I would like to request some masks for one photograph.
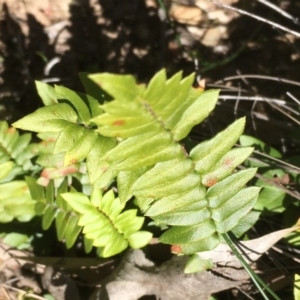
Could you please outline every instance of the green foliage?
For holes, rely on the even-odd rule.
[[[195,273],[200,272],[205,270],[210,269],[213,267],[213,261],[210,259],[202,259],[199,255],[195,254],[193,255],[192,255],[186,265],[184,272],[187,274]]]
[[[32,198],[36,201],[35,210],[37,214],[42,216],[42,226],[44,230],[48,229],[51,225],[54,220],[55,222],[57,234],[57,237],[59,241],[65,240],[67,248],[69,248],[73,246],[77,238],[80,233],[82,228],[78,224],[79,217],[77,213],[73,211],[66,201],[62,198],[61,194],[68,192],[68,186],[66,178],[59,187],[55,189],[54,181],[50,181],[49,185],[45,188],[37,184],[35,179],[31,177],[27,177],[26,180],[30,190]],[[71,190],[75,190],[71,188]]]
[[[115,198],[113,191],[111,190],[102,196],[101,190],[97,189],[92,192],[91,199],[81,193],[65,193],[61,195],[66,201],[79,215],[78,225],[83,227],[83,232],[86,238],[93,241],[93,246],[98,247],[98,252],[101,256],[106,257],[112,256],[126,249],[129,245],[133,248],[140,248],[146,245],[152,237],[151,232],[139,231],[144,222],[144,217],[136,217],[137,209],[132,209],[122,212],[124,206],[118,198]]]
[[[32,237],[26,236],[28,235],[12,232],[10,233],[9,233],[3,238],[3,242],[6,244],[21,250],[30,248],[30,244],[32,240]]]
[[[42,169],[42,170],[37,181],[41,186],[47,186],[51,180],[54,180],[57,187],[65,179],[63,178],[68,178],[69,184],[71,185],[75,178],[83,185],[82,188],[84,192],[90,193],[91,187],[87,178],[86,169],[85,164],[78,162],[74,162],[73,164],[65,166],[64,161],[65,153],[54,153],[54,147],[60,133],[39,133],[38,136],[42,141],[38,144],[39,155],[36,162]]]
[[[284,168],[279,168],[278,163],[274,165],[274,159],[280,159],[282,156],[280,152],[274,148],[269,146],[259,139],[244,135],[240,137],[240,144],[244,146],[254,146],[258,153],[260,153],[264,156],[255,159],[255,157],[248,160],[245,164],[252,167],[259,167],[262,177],[256,180],[255,184],[263,188],[255,205],[255,209],[261,211],[266,215],[283,212],[291,203],[291,199],[288,199],[286,192],[283,188],[284,180],[285,177],[290,178]],[[289,173],[294,177],[298,174]],[[289,224],[290,227],[293,224]]]
[[[171,244],[174,253],[190,254],[215,248],[222,239],[222,235],[230,231],[239,236],[251,227],[258,218],[258,214],[250,211],[256,203],[260,187],[244,187],[255,176],[256,168],[236,171],[236,167],[247,159],[254,150],[250,147],[233,148],[244,130],[245,119],[239,119],[211,139],[201,143],[188,152],[180,141],[186,138],[194,126],[204,121],[217,104],[218,90],[205,91],[193,88],[194,75],[183,78],[180,72],[168,80],[164,70],[155,75],[147,86],[137,84],[131,75],[97,74],[89,76],[81,74],[83,83],[90,95],[75,92],[60,86],[50,87],[44,84],[37,84],[38,91],[46,106],[14,123],[15,127],[39,133],[39,137],[47,144],[40,145],[38,162],[44,169],[38,182],[44,184],[46,188],[39,187],[35,179],[27,179],[33,198],[37,201],[36,210],[42,217],[43,228],[48,228],[55,220],[59,240],[65,239],[68,247],[72,246],[81,230],[87,239],[86,248],[94,246],[99,248],[99,255],[110,256],[120,252],[130,246],[134,248],[142,247],[151,239],[151,234],[140,230],[144,221],[144,217],[137,217],[137,210],[129,208],[132,198],[143,214],[151,218],[158,224],[169,228],[159,239],[164,243]],[[119,197],[115,198],[111,189],[105,195],[100,189],[108,189],[111,184],[116,184]],[[76,192],[73,186],[74,178],[80,181],[81,190]],[[59,187],[57,179],[66,177]],[[83,191],[84,183],[92,188]]]
[[[271,147],[262,141],[258,139],[251,136],[246,135],[242,135],[239,140],[241,145],[246,146],[254,146],[256,150],[257,150],[270,156],[276,158],[281,158],[282,156],[280,152],[276,149],[272,147]]]
[[[35,144],[30,144],[31,138],[31,134],[24,134],[20,136],[18,131],[14,128],[8,126],[7,122],[3,121],[0,124],[0,164],[5,163],[7,164],[2,165],[0,176],[0,182],[7,182],[13,180],[17,176],[25,173],[30,170],[35,169],[31,160],[39,153]]]
[[[98,162],[103,171],[96,182],[101,188],[118,175],[119,196],[124,203],[133,196],[144,213],[158,223],[173,226],[159,238],[164,243],[175,244],[172,251],[188,254],[212,249],[218,245],[221,234],[234,229],[254,205],[260,188],[251,188],[243,189],[244,185],[254,176],[256,169],[251,169],[233,174],[235,168],[251,154],[252,148],[241,148],[230,150],[238,140],[244,128],[244,119],[240,119],[214,138],[195,147],[188,156],[179,141],[187,136],[193,126],[203,121],[214,107],[217,100],[217,91],[206,91],[190,89],[194,77],[190,76],[182,80],[180,72],[167,81],[164,72],[160,72],[152,79],[147,88],[134,89],[130,80],[126,79],[121,87],[121,80],[117,79],[121,91],[128,89],[124,98],[108,81],[114,82],[117,75],[97,75],[90,77],[116,99],[101,106],[105,112],[93,120],[102,135],[120,138],[117,146],[103,155]],[[130,103],[128,97],[133,97]]]
[[[57,97],[55,91],[55,89],[51,86],[45,83],[37,81],[35,81],[37,91],[39,95],[45,106],[57,103]]]
[[[13,180],[18,176],[35,169],[31,160],[37,153],[36,145],[30,144],[31,136],[30,134],[19,135],[18,131],[14,128],[9,127],[5,120],[0,123],[0,222],[5,223],[10,222],[14,219],[21,221],[29,221],[35,214],[34,207],[35,203],[31,198],[26,182],[22,180]]]
[[[5,223],[10,222],[15,218],[20,221],[28,221],[35,216],[35,209],[34,211],[35,202],[31,199],[29,191],[27,185],[25,181],[16,180],[6,183],[0,184],[0,217],[1,223]]]
[[[300,276],[297,274],[295,274],[294,279],[294,291],[293,289],[294,296],[294,300],[300,300],[300,286],[299,282],[300,280]]]
[[[88,156],[95,145],[101,143],[101,138],[93,128],[90,120],[95,113],[102,112],[98,108],[99,104],[97,100],[88,95],[75,92],[63,87],[56,86],[55,91],[58,103],[49,105],[44,107],[14,123],[14,126],[20,128],[31,131],[46,133],[51,132],[59,133],[55,141],[53,152],[53,154],[57,154],[65,152],[64,161],[64,166],[70,166],[84,159],[91,160]]]
[[[139,248],[145,246],[152,237],[151,233],[144,231],[139,231],[144,222],[144,218],[136,216],[137,210],[133,209],[122,212],[124,206],[119,199],[114,197],[113,191],[111,190],[102,196],[101,190],[94,190],[90,199],[82,193],[77,192],[72,188],[68,191],[68,184],[66,178],[58,188],[55,188],[54,181],[50,181],[49,185],[45,188],[37,184],[34,178],[27,176],[27,182],[30,189],[32,198],[37,201],[35,208],[37,214],[42,216],[42,226],[44,230],[48,229],[54,221],[57,232],[57,237],[59,241],[65,240],[67,248],[72,247],[81,232],[85,235],[85,248],[88,253],[93,246],[97,247],[99,255],[106,257],[114,255],[126,249],[129,245],[133,248]]]
[[[293,193],[287,194],[288,191],[292,192],[298,188],[297,184],[299,173],[296,166],[300,167],[299,156],[295,156],[288,159],[282,160],[282,154],[276,149],[268,145],[259,139],[244,135],[240,137],[240,144],[244,146],[254,146],[256,150],[255,156],[249,158],[245,163],[246,166],[259,167],[261,177],[254,184],[263,188],[254,207],[257,210],[266,216],[282,213],[283,214],[283,218],[282,226],[287,227],[291,227],[298,223],[299,217],[299,199],[294,198]],[[289,233],[285,238],[285,240],[294,246],[299,246],[300,242],[300,235],[298,231]]]

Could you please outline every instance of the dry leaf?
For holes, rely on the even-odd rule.
[[[246,261],[250,263],[258,260],[261,255],[262,255],[269,249],[277,242],[282,238],[288,234],[299,229],[300,229],[300,225],[293,227],[273,232],[256,239],[246,241],[242,241],[238,243],[238,247],[240,252]],[[215,263],[219,265],[229,266],[234,267],[242,267],[239,261],[236,257],[232,252],[230,248],[227,244],[220,244],[218,247],[211,251],[209,251],[198,253],[199,256],[204,259],[211,259]]]

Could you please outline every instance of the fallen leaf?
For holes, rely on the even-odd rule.
[[[249,263],[257,261],[261,256],[277,242],[282,238],[288,234],[299,229],[300,229],[300,225],[293,227],[273,232],[256,239],[245,241],[241,241],[236,245],[239,251],[246,261]],[[197,254],[203,259],[210,259],[216,264],[225,266],[229,266],[238,268],[243,267],[237,258],[232,252],[230,248],[227,244],[219,244],[218,247],[211,251],[201,252]]]
[[[148,295],[156,295],[157,299],[166,300],[195,300],[207,300],[211,294],[234,287],[240,286],[248,280],[248,274],[242,269],[238,270],[232,269],[232,271],[239,274],[232,280],[227,272],[227,278],[220,276],[216,273],[208,271],[194,274],[185,274],[184,270],[189,257],[185,256],[175,256],[170,260],[164,263],[160,267],[156,267],[153,262],[147,259],[143,251],[139,250],[130,250],[123,258],[117,269],[101,283],[101,288],[95,291],[89,300],[127,300],[138,299],[143,296]]]

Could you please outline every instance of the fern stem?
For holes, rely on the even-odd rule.
[[[223,237],[226,242],[238,259],[245,269],[256,286],[261,294],[263,295],[264,299],[269,300],[268,296],[264,292],[263,288],[267,291],[273,296],[275,300],[281,300],[278,297],[265,283],[251,268],[237,249],[234,243],[227,232],[226,234],[222,234]]]

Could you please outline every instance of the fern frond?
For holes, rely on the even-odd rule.
[[[101,190],[94,190],[90,198],[82,193],[76,192],[72,187],[69,192],[66,178],[57,190],[52,180],[45,189],[37,183],[33,177],[27,177],[26,180],[30,189],[32,198],[36,200],[35,209],[38,215],[42,215],[42,226],[45,231],[55,222],[57,237],[59,241],[65,240],[67,248],[71,248],[82,231],[85,238],[84,242],[86,252],[89,252],[93,246],[97,248],[98,254],[103,257],[107,257],[112,256],[124,250],[129,246],[133,248],[140,248],[146,245],[152,237],[151,232],[140,231],[144,221],[144,217],[138,217],[136,209],[127,210],[123,212],[124,206],[119,199],[115,197],[112,189],[102,196]]]
[[[24,129],[40,132],[57,132],[53,153],[57,155],[64,153],[64,165],[69,166],[85,159],[90,180],[95,189],[105,187],[117,177],[119,198],[109,197],[102,202],[102,195],[90,199],[82,194],[63,193],[63,197],[77,213],[86,235],[93,240],[93,244],[102,248],[102,255],[116,253],[137,242],[131,242],[129,237],[143,235],[138,231],[130,235],[124,232],[126,226],[131,229],[130,223],[125,225],[127,218],[136,220],[136,212],[128,211],[120,213],[126,202],[133,196],[143,212],[157,222],[172,227],[161,236],[161,241],[171,244],[173,252],[187,254],[214,249],[220,242],[222,234],[232,230],[238,236],[254,224],[258,214],[250,212],[257,198],[260,188],[244,187],[254,175],[257,169],[249,169],[236,172],[236,168],[253,152],[251,147],[233,148],[245,128],[245,119],[238,120],[213,138],[198,145],[188,153],[180,141],[187,136],[193,127],[202,122],[216,106],[218,90],[205,91],[191,87],[194,80],[194,75],[183,78],[180,72],[167,80],[165,71],[160,71],[147,86],[137,84],[132,76],[116,75],[106,73],[93,75],[89,77],[108,94],[107,102],[60,87],[47,88],[45,102],[49,104],[54,91],[57,103],[51,104],[16,122],[14,126]],[[49,199],[53,198],[49,191],[43,211],[47,215],[46,226],[55,220],[57,211]],[[91,86],[89,81],[87,85],[96,97],[95,86]],[[115,205],[119,215],[115,216],[112,209]],[[102,228],[106,226],[101,234],[96,224]]]
[[[102,138],[95,130],[91,122],[91,118],[101,113],[102,111],[97,100],[91,96],[82,93],[78,93],[64,87],[58,86],[52,87],[46,84],[37,83],[37,88],[46,106],[39,109],[33,113],[26,116],[13,124],[14,127],[41,133],[58,133],[53,150],[53,154],[65,153],[64,158],[64,166],[69,166],[86,159],[93,148],[97,143],[101,142]]]
[[[90,77],[108,93],[113,96],[114,100],[101,106],[105,112],[92,120],[98,127],[98,132],[105,136],[118,138],[120,141],[117,146],[100,157],[99,165],[101,166],[98,179],[91,182],[99,187],[103,187],[121,171],[126,171],[154,165],[160,162],[178,158],[182,160],[186,155],[185,151],[178,141],[186,137],[194,125],[198,124],[207,117],[216,104],[217,98],[217,91],[202,92],[204,90],[190,89],[194,79],[193,75],[183,79],[180,72],[167,81],[165,71],[160,71],[151,81],[146,89],[135,84],[132,78],[122,79],[122,75],[100,74],[94,75]],[[119,83],[120,91],[110,83],[115,81]],[[124,99],[122,92],[126,89],[128,94]],[[132,97],[130,102],[128,96]]]
[[[152,236],[151,232],[139,231],[144,222],[144,218],[136,216],[137,210],[133,209],[127,210],[123,212],[124,206],[117,197],[116,199],[112,190],[103,195],[100,189],[95,189],[92,194],[90,199],[85,195],[81,193],[63,193],[61,196],[79,215],[78,225],[83,227],[83,233],[87,239],[92,241],[92,245],[98,248],[99,255],[106,257],[112,256],[121,252],[129,246],[133,248],[140,248],[144,246],[148,243]]]
[[[162,235],[161,242],[178,245],[174,251],[187,254],[192,254],[196,252],[209,250],[217,246],[220,241],[220,235],[235,228],[254,206],[260,189],[256,187],[244,188],[245,184],[255,175],[257,169],[249,169],[233,173],[235,167],[246,159],[252,153],[252,148],[238,148],[228,151],[239,138],[239,133],[233,138],[228,133],[236,126],[243,127],[244,122],[242,119],[237,121],[210,141],[202,143],[209,148],[199,145],[191,151],[191,157],[178,161],[171,160],[157,164],[134,182],[131,187],[131,194],[137,196],[137,202],[147,215],[159,223],[174,226]],[[213,143],[219,145],[220,141],[224,148],[222,152],[222,147],[210,148]],[[254,224],[250,223],[248,227],[242,226],[245,231]],[[204,159],[207,155],[211,157],[208,162]],[[241,127],[235,131],[242,132]],[[203,160],[202,165],[199,163]]]
[[[2,163],[10,161],[13,165],[9,173],[6,174],[6,176],[1,178],[1,182],[6,182],[10,181],[18,175],[23,174],[28,171],[34,169],[31,159],[38,154],[38,150],[35,144],[30,144],[31,140],[31,134],[24,134],[20,135],[18,131],[14,128],[8,126],[7,122],[1,120],[0,125],[0,163]]]
[[[39,153],[35,144],[30,144],[31,138],[31,134],[26,134],[20,135],[16,129],[8,126],[7,122],[1,120],[0,125],[0,222],[3,223],[11,222],[14,218],[22,222],[28,221],[35,216],[35,209],[34,211],[35,202],[30,196],[30,194],[26,182],[21,180],[13,180],[15,177],[30,171],[34,171],[35,168],[30,160]]]
[[[182,80],[180,72],[167,81],[164,70],[153,78],[146,89],[137,90],[132,87],[126,92],[127,96],[122,99],[122,91],[128,87],[122,87],[118,75],[98,74],[90,77],[115,99],[101,106],[104,113],[93,119],[101,134],[110,137],[115,137],[119,140],[117,146],[98,158],[100,162],[99,178],[93,184],[103,187],[117,175],[120,185],[119,196],[124,203],[132,196],[136,196],[136,202],[144,212],[158,223],[173,226],[161,236],[161,242],[173,244],[173,251],[177,253],[190,254],[215,248],[220,242],[222,234],[237,228],[240,222],[244,222],[240,229],[247,230],[256,218],[245,218],[258,198],[259,188],[244,188],[247,182],[255,175],[256,169],[235,172],[235,168],[245,160],[254,150],[249,147],[232,149],[242,133],[245,125],[245,119],[238,120],[212,139],[197,145],[188,155],[179,141],[189,133],[193,126],[203,121],[214,107],[217,100],[217,91],[204,91],[191,88],[193,75]],[[118,90],[109,83],[119,79],[119,92]]]
[[[36,201],[35,209],[37,214],[42,216],[42,228],[45,230],[49,229],[52,223],[55,222],[57,235],[59,241],[65,240],[67,248],[71,248],[74,244],[82,229],[78,224],[79,217],[77,213],[73,211],[69,205],[61,196],[62,193],[68,192],[68,186],[66,177],[57,190],[54,186],[54,182],[52,181],[48,184],[47,189],[39,185],[34,178],[30,177],[26,177],[26,181],[29,187],[31,193],[31,197]]]
[[[28,221],[36,215],[34,210],[35,202],[31,197],[26,183],[26,181],[16,180],[14,181],[8,182],[0,184],[0,222],[3,223],[11,222],[14,219],[24,222]],[[6,168],[7,163],[2,163],[4,164],[0,164],[0,168]]]

